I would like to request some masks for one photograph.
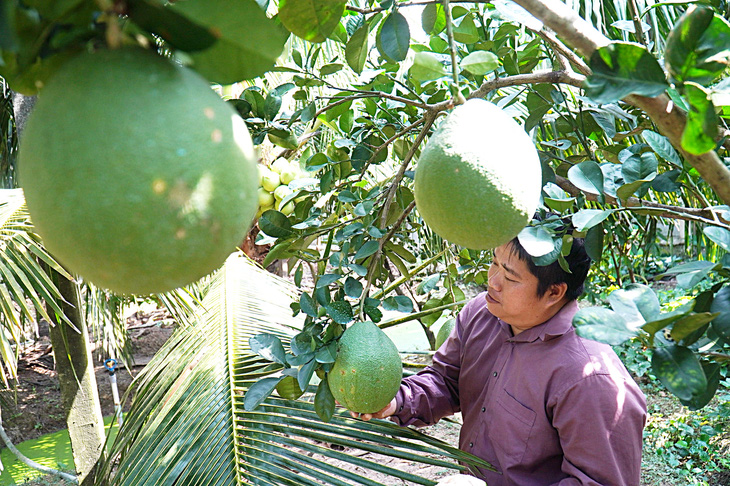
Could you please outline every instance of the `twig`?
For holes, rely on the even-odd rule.
[[[390,206],[407,168],[415,154],[418,147],[425,138],[439,113],[429,110],[424,117],[423,126],[416,139],[405,158],[391,184],[382,209],[380,227],[385,227]],[[380,239],[378,248],[376,252],[372,257],[367,276],[367,283],[361,295],[360,301],[363,302],[369,293],[376,267],[382,253],[383,246],[387,240],[385,237]],[[364,317],[364,305],[360,305],[360,315],[361,321]],[[388,235],[392,236],[392,228]],[[397,223],[393,228],[399,228]],[[398,221],[402,222],[403,218]]]
[[[656,216],[699,223],[716,226],[730,230],[730,222],[724,222],[718,217],[718,212],[708,208],[690,208],[666,205],[649,201],[642,200],[635,197],[631,197],[621,202],[624,206],[623,210],[651,209],[662,211]],[[567,179],[556,175],[556,184],[572,196],[577,196],[582,193],[588,201],[598,201],[598,195],[581,191]],[[610,205],[619,205],[619,201],[614,197],[604,194],[604,203]]]
[[[468,95],[466,99],[479,98],[483,98],[491,91],[505,87],[532,84],[537,83],[566,84],[581,88],[585,80],[585,76],[571,71],[560,71],[546,70],[527,74],[523,74],[497,78],[484,82],[479,88]]]

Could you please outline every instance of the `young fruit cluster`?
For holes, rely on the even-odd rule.
[[[296,160],[289,161],[281,156],[273,162],[270,167],[259,165],[259,180],[258,197],[259,209],[257,214],[257,218],[266,211],[271,209],[275,209],[288,216],[293,212],[296,200],[290,200],[282,206],[282,201],[295,191],[290,185],[293,181],[305,177]]]

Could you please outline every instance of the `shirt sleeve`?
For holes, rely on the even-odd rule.
[[[396,412],[392,417],[393,421],[404,426],[421,426],[434,424],[442,418],[460,411],[459,398],[459,379],[463,333],[463,324],[469,314],[469,304],[459,314],[456,319],[456,324],[449,337],[434,355],[431,365],[417,374],[404,379],[396,396]]]
[[[557,430],[564,455],[561,469],[568,477],[555,484],[562,486],[590,485],[594,486],[609,485],[613,486],[638,485],[640,481],[642,442],[642,432],[647,418],[645,397],[636,384],[628,378],[614,376],[610,374],[597,374],[588,376],[562,394],[553,411],[553,425]]]

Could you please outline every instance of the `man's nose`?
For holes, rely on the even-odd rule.
[[[498,290],[501,286],[501,269],[497,269],[492,271],[488,277],[488,285]]]

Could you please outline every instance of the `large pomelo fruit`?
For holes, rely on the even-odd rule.
[[[349,410],[359,413],[374,413],[385,407],[395,396],[400,386],[402,375],[402,365],[397,348],[384,332],[372,322],[357,322],[345,330],[340,339],[337,358],[328,375],[328,384],[335,399]]]
[[[198,75],[151,52],[129,48],[85,53],[66,63],[43,88],[23,133],[19,153],[19,175],[33,222],[48,249],[67,267],[98,286],[123,294],[161,293],[190,283],[218,268],[243,239],[257,208],[258,173],[252,141],[244,122]]]
[[[537,208],[542,186],[542,176],[539,158],[533,142],[520,125],[494,104],[481,99],[473,99],[457,107],[449,114],[426,144],[419,158],[415,173],[415,193],[416,207],[428,226],[441,237],[453,243],[472,249],[489,249],[508,242],[526,226]]]

